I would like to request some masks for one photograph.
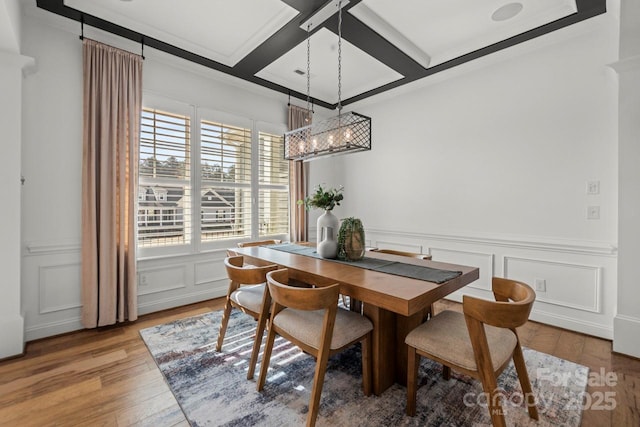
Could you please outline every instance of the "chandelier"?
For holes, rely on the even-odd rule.
[[[319,157],[351,152],[371,150],[371,118],[354,112],[342,113],[341,94],[341,51],[342,35],[341,31],[342,23],[342,0],[339,0],[337,5],[339,14],[338,23],[338,101],[337,105],[338,115],[329,119],[293,130],[285,133],[285,159],[309,161]],[[310,21],[307,27],[307,109],[310,113],[310,42],[311,26],[313,25]],[[318,14],[323,13],[322,9]]]

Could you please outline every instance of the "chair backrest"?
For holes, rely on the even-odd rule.
[[[373,248],[369,251],[389,254],[402,256],[415,258],[420,259],[431,259],[431,255],[426,254],[422,254],[410,252],[387,249]]]
[[[280,306],[306,311],[326,309],[333,310],[337,309],[339,294],[339,284],[313,288],[304,288],[288,286],[288,269],[281,269],[269,272],[266,276],[272,300]]]
[[[243,256],[234,256],[225,258],[224,262],[228,277],[231,281],[237,284],[250,285],[258,284],[266,282],[266,277],[267,273],[278,269],[278,265],[271,265],[259,267],[243,268],[244,260]]]
[[[281,240],[265,240],[261,241],[243,242],[241,242],[236,245],[240,248],[256,246],[270,245],[273,244],[281,243]]]
[[[498,327],[513,329],[526,323],[534,303],[536,295],[533,289],[525,283],[513,280],[500,278],[493,278],[492,283],[492,289],[495,295],[496,301],[490,301],[477,298],[467,295],[463,296],[463,311],[465,315],[487,324]]]

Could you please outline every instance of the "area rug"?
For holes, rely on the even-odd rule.
[[[255,335],[255,321],[234,309],[221,352],[214,351],[222,313],[218,311],[184,319],[142,330],[141,335],[189,422],[193,426],[296,426],[305,424],[315,364],[315,360],[281,338],[277,338],[266,383],[263,392],[256,391],[256,380],[246,380],[246,371]],[[451,380],[443,380],[440,365],[423,358],[420,367],[416,417],[405,416],[406,388],[396,384],[380,395],[364,396],[361,386],[361,368],[360,349],[358,345],[330,359],[323,389],[317,426],[490,426],[491,422],[480,382],[452,371]],[[582,404],[587,382],[588,368],[553,356],[525,348],[524,354],[540,416],[538,423],[528,417],[513,363],[498,378],[499,387],[503,390],[506,419],[509,426],[578,426],[581,420]]]

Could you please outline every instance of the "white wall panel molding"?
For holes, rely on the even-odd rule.
[[[148,267],[144,269],[138,269],[138,295],[140,296],[180,289],[187,287],[187,268],[185,264],[168,265],[157,267]]]
[[[26,245],[26,255],[51,255],[64,253],[79,252],[81,251],[81,244],[78,242],[31,242]]]
[[[609,66],[619,73],[623,73],[629,71],[640,70],[640,54],[635,56],[626,58],[620,61],[610,64]]]
[[[601,279],[602,271],[601,267],[564,262],[544,260],[522,257],[505,256],[503,263],[504,277],[520,280],[535,287],[537,281],[544,280],[545,291],[536,289],[536,301],[594,313],[601,313]]]
[[[79,308],[82,306],[80,293],[81,273],[81,264],[77,262],[52,265],[41,265],[39,268],[39,279],[38,283],[39,289],[39,314],[45,314]]]
[[[194,265],[194,282],[195,286],[201,286],[210,284],[221,281],[227,281],[228,279],[223,264],[225,257],[217,257],[207,261],[196,262]]]
[[[557,239],[549,239],[527,236],[520,237],[506,236],[500,237],[476,235],[436,234],[372,228],[366,228],[365,232],[375,234],[409,238],[413,240],[418,239],[430,241],[443,241],[455,243],[478,244],[486,246],[492,246],[547,251],[604,256],[617,256],[617,247],[613,244],[605,242],[578,241]]]
[[[480,270],[480,274],[479,279],[468,285],[470,287],[490,291],[492,278],[495,274],[494,269],[494,254],[444,248],[431,247],[430,252],[434,261],[438,261],[464,265],[477,266]]]

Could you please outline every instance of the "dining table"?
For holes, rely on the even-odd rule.
[[[254,265],[266,265],[273,264],[289,269],[289,279],[312,286],[325,286],[339,283],[341,293],[362,304],[361,312],[373,322],[372,351],[372,378],[374,394],[379,395],[395,383],[406,385],[407,377],[407,347],[404,341],[408,333],[423,322],[433,303],[460,289],[479,278],[479,269],[475,267],[407,257],[397,255],[367,251],[362,261],[346,262],[322,258],[316,253],[312,244],[281,244],[228,249],[230,253],[244,256],[247,262]],[[435,277],[425,273],[435,272]]]

